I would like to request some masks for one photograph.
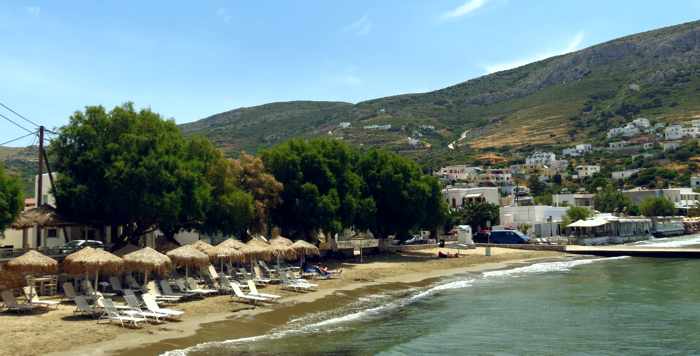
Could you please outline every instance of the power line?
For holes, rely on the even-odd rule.
[[[11,108],[4,104],[5,103],[0,102],[0,106],[4,107],[4,108],[13,113],[17,116],[30,123],[37,127],[41,126],[40,125],[18,113]]]
[[[6,145],[14,142],[25,138],[31,135],[35,135],[37,134],[35,132],[31,132],[33,133],[26,134],[22,136],[2,143],[0,143],[0,146],[4,146]],[[32,144],[32,146],[34,142],[33,140]],[[35,137],[36,140],[36,135]]]
[[[0,114],[0,118],[3,118],[8,121],[20,128],[30,133],[32,133],[34,132],[30,130],[14,121],[6,116],[2,114]]]

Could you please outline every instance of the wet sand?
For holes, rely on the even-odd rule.
[[[13,336],[4,339],[0,355],[28,355],[41,354],[64,355],[156,355],[169,350],[184,348],[201,343],[262,335],[277,327],[285,325],[290,320],[312,313],[333,309],[352,302],[361,296],[388,290],[396,290],[427,285],[437,278],[454,274],[503,268],[509,265],[563,257],[561,253],[549,251],[529,251],[492,248],[493,256],[485,257],[483,249],[461,251],[465,256],[460,258],[436,259],[437,249],[425,250],[404,254],[383,255],[365,257],[364,263],[337,263],[344,270],[339,279],[314,281],[321,285],[319,291],[302,294],[282,290],[276,286],[267,286],[262,292],[283,295],[281,302],[267,306],[252,307],[235,301],[229,296],[216,296],[169,306],[186,311],[182,321],[146,326],[141,329],[125,329],[116,324],[99,324],[93,319],[73,316],[73,305],[63,304],[58,310],[40,314],[18,316],[7,313],[0,313],[0,321],[3,327],[3,334]],[[329,262],[329,266],[334,267],[335,263]]]

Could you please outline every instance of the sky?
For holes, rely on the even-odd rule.
[[[583,48],[626,35],[695,20],[700,13],[700,0],[676,0],[669,4],[656,1],[453,0],[309,1],[260,0],[256,1],[0,1],[0,102],[33,121],[54,129],[66,124],[71,114],[89,105],[102,105],[109,108],[131,100],[138,107],[147,107],[182,124],[235,108],[288,100],[322,100],[355,102],[385,96],[434,90],[493,72]],[[0,145],[26,132],[0,118]],[[32,125],[0,107],[1,114],[32,130]],[[32,140],[28,138],[9,144],[13,146],[29,145]]]

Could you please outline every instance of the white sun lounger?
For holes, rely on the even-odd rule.
[[[93,317],[96,317],[102,314],[103,310],[89,304],[87,300],[84,296],[77,296],[73,299],[76,305],[76,309],[72,313],[86,315]]]
[[[26,286],[23,288],[23,292],[28,301],[29,304],[35,305],[40,307],[51,308],[57,309],[60,302],[56,301],[41,301],[35,291],[32,291],[30,287]]]
[[[147,309],[152,312],[160,313],[168,316],[168,318],[177,319],[185,313],[179,310],[164,308],[160,308],[157,303],[155,299],[152,295],[148,294],[144,294],[142,297],[144,303]]]
[[[105,299],[104,303],[105,305],[104,312],[100,319],[101,320],[108,320],[109,322],[116,321],[120,322],[121,326],[124,327],[128,326],[139,327],[139,323],[148,321],[145,317],[136,315],[136,313],[125,311],[120,312],[117,309],[112,307],[111,299]]]
[[[182,300],[182,296],[168,295],[164,295],[160,290],[157,285],[154,281],[150,281],[147,286],[148,294],[152,295],[156,300],[164,302],[178,302]]]
[[[280,276],[282,280],[282,284],[283,288],[296,291],[302,291],[306,292],[315,290],[318,286],[318,285],[310,283],[305,280],[301,279],[289,279],[287,272],[281,272]]]
[[[169,282],[166,280],[160,280],[159,282],[159,286],[162,293],[167,296],[179,296],[183,298],[192,298],[197,296],[197,294],[195,293],[183,292],[174,292],[171,287]]]
[[[144,292],[148,292],[148,291],[147,287],[139,284],[136,280],[133,275],[127,273],[126,278],[126,282],[130,289]]]
[[[257,288],[255,284],[252,280],[248,280],[247,283],[249,290],[250,291],[248,295],[255,296],[259,296],[264,298],[268,298],[272,300],[281,298],[281,296],[273,294],[264,293],[260,293]]]
[[[92,295],[98,294],[105,297],[112,297],[116,295],[115,293],[96,292],[92,285],[91,281],[86,279],[84,279],[81,284],[83,288],[87,293],[87,294]]]
[[[199,291],[197,292],[209,295],[207,294],[214,294],[219,293],[217,289],[204,288],[200,288],[192,277],[190,277],[183,280],[185,282],[185,286],[189,288],[192,291]]]
[[[109,279],[112,290],[116,292],[123,293],[123,287],[121,281],[118,277],[114,276],[111,276]]]
[[[237,298],[241,301],[247,303],[253,304],[254,305],[259,303],[257,302],[267,302],[271,301],[271,299],[262,297],[260,296],[254,296],[245,294],[241,291],[240,287],[236,284],[232,284],[232,288],[234,292],[233,296]]]
[[[68,282],[64,282],[62,286],[64,291],[65,299],[67,299],[71,301],[74,301],[76,296],[82,296],[88,301],[94,301],[94,295],[81,295],[76,292],[74,287],[72,283]]]
[[[149,311],[145,311],[141,309],[138,305],[138,300],[134,301],[130,301],[136,303],[130,303],[129,299],[133,299],[133,296],[125,297],[126,302],[127,300],[127,308],[114,308],[115,306],[111,299],[104,299],[104,304],[106,309],[112,308],[117,309],[120,313],[128,315],[141,317],[145,318],[149,321],[156,323],[162,323],[166,315]]]
[[[18,303],[12,292],[8,290],[5,290],[0,293],[0,297],[1,297],[4,305],[9,311],[20,312],[28,312],[32,311],[38,307],[37,305],[27,304],[22,304]]]

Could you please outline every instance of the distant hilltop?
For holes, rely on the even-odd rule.
[[[476,155],[475,151],[510,150],[558,149],[568,145],[604,139],[609,128],[623,126],[634,118],[641,116],[664,122],[684,122],[700,115],[700,23],[696,21],[624,37],[571,53],[550,58],[513,69],[487,75],[433,92],[392,96],[358,103],[301,101],[275,103],[223,112],[180,127],[187,134],[202,134],[210,138],[220,147],[234,155],[240,150],[255,151],[293,137],[331,136],[361,145],[382,146],[433,164]]]

